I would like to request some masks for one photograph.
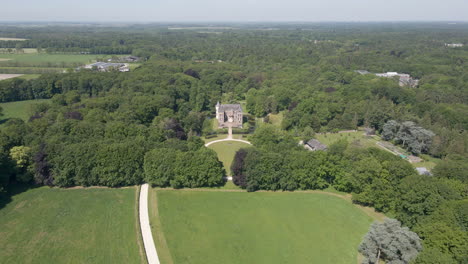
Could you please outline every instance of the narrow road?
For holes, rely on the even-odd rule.
[[[149,185],[146,183],[141,186],[139,201],[139,215],[141,231],[143,239],[145,251],[146,253],[148,264],[160,264],[158,256],[153,238],[150,224],[149,220],[148,197],[148,193]]]

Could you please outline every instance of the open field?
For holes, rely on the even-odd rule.
[[[212,149],[217,153],[218,157],[218,158],[223,164],[226,171],[227,175],[231,175],[231,171],[230,168],[236,152],[241,148],[249,147],[251,145],[249,145],[245,143],[233,141],[221,141],[223,142],[214,143],[208,146],[208,148]]]
[[[4,37],[0,37],[0,41],[24,41],[28,39],[20,38],[12,38]]]
[[[3,109],[3,115],[0,119],[0,124],[6,120],[10,118],[18,118],[22,119],[26,122],[29,118],[30,110],[31,105],[48,101],[48,99],[39,99],[37,100],[32,100],[20,101],[14,102],[0,103],[0,107],[4,108]]]
[[[30,65],[44,65],[44,63],[58,64],[65,63],[77,63],[84,64],[90,62],[94,60],[98,57],[104,57],[106,56],[94,55],[90,55],[68,54],[58,54],[36,53],[32,53],[28,54],[0,54],[0,58],[6,59],[10,59],[9,63],[15,63],[13,62],[24,63]]]
[[[14,78],[22,76],[22,74],[0,74],[0,81],[2,80],[11,79],[9,78]]]
[[[11,201],[4,207],[0,209],[0,244],[2,248],[0,252],[1,263],[142,263],[143,259],[140,253],[136,210],[136,188],[112,189],[108,188],[68,189],[42,187],[25,191],[13,196]]]
[[[342,139],[346,139],[349,143],[354,143],[360,145],[364,147],[377,147],[376,142],[378,142],[378,137],[376,136],[372,137],[368,137],[363,134],[366,132],[361,131],[358,131],[354,132],[332,133],[316,134],[315,138],[318,140],[322,143],[328,146]]]
[[[234,191],[168,190],[153,189],[150,202],[150,214],[153,231],[162,263],[295,263],[348,264],[357,262],[357,248],[362,238],[367,231],[373,219],[347,200],[325,193],[311,193],[261,192],[251,193]]]
[[[23,48],[22,51],[22,53],[30,54],[34,53],[38,53],[38,50],[35,48]],[[5,48],[0,48],[0,54],[3,53],[9,53],[9,49]],[[10,50],[12,50],[12,51],[16,52],[16,49],[14,48]]]

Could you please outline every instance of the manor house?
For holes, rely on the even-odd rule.
[[[218,123],[218,128],[225,128],[230,126],[234,128],[242,128],[242,123],[243,119],[242,108],[240,104],[220,104],[219,101],[216,105],[216,116]]]

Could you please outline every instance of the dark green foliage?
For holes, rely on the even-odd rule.
[[[449,158],[437,164],[433,170],[433,174],[437,177],[452,179],[458,180],[468,184],[468,162],[460,156],[456,158],[450,159]]]
[[[175,149],[167,149],[156,149],[152,150],[146,154],[144,164],[145,176],[145,180],[155,186],[165,187],[170,185],[175,188],[189,187],[189,188],[218,186],[222,184],[225,172],[214,151],[204,148],[194,151],[183,152]]]
[[[175,165],[177,157],[181,151],[174,149],[162,148],[152,150],[146,153],[144,163],[144,167],[145,181],[149,183],[154,186],[166,187],[170,185],[170,181],[175,178]]]

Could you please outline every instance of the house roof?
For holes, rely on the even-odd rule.
[[[223,104],[219,105],[219,112],[232,111],[238,111],[242,112],[242,108],[240,104]]]
[[[319,141],[316,139],[312,139],[306,142],[306,144],[312,148],[318,150],[323,150],[327,149],[327,146],[323,144]]]

